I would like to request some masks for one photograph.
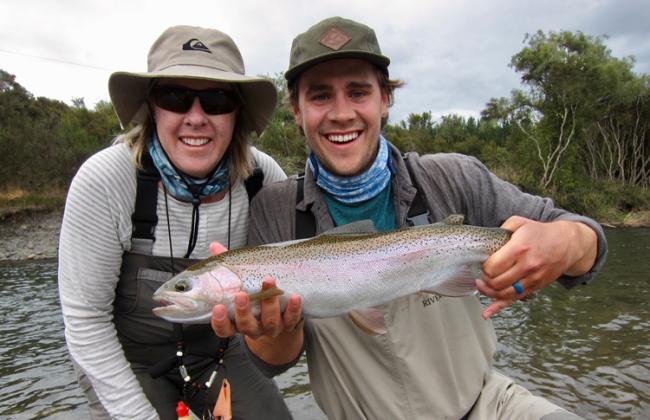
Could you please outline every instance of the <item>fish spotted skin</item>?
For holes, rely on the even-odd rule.
[[[167,305],[154,309],[154,313],[173,322],[209,322],[212,306],[221,303],[227,305],[232,316],[233,295],[239,290],[251,294],[259,292],[264,278],[271,277],[275,279],[277,287],[285,293],[280,297],[282,306],[290,294],[301,295],[305,317],[330,317],[374,307],[403,296],[423,291],[446,296],[464,296],[475,292],[475,279],[480,277],[480,264],[509,240],[511,232],[507,230],[458,224],[457,218],[448,218],[447,222],[401,229],[382,233],[374,232],[364,233],[373,228],[370,222],[359,222],[344,226],[311,239],[237,249],[203,260],[171,279],[156,291],[154,299]],[[259,304],[252,301],[254,311],[259,311]]]

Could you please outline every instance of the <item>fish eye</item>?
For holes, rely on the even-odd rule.
[[[190,290],[189,285],[186,280],[179,280],[175,285],[175,290],[178,292],[184,292]]]

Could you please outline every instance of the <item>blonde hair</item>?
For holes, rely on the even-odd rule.
[[[252,130],[252,126],[244,111],[245,104],[241,104],[237,111],[235,124],[231,141],[226,153],[230,158],[229,165],[230,181],[232,185],[238,180],[244,180],[251,174],[253,165],[248,136]],[[115,137],[114,144],[123,143],[127,145],[131,152],[132,159],[134,164],[138,169],[142,169],[142,157],[146,147],[151,138],[154,121],[151,115],[150,107],[146,107],[145,115],[142,122],[137,124],[128,130]]]

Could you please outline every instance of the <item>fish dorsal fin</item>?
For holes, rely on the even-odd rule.
[[[437,224],[448,225],[463,225],[464,223],[465,216],[462,214],[450,214],[444,219],[440,222],[436,223]]]
[[[387,330],[383,313],[378,308],[369,308],[367,309],[350,311],[348,314],[353,323],[363,331],[368,334],[373,336],[386,334]]]
[[[411,229],[423,228],[427,228],[433,226],[460,226],[464,225],[465,216],[461,214],[450,214],[444,219],[435,223],[431,224],[419,225],[411,227]]]
[[[305,242],[310,242],[320,238],[329,236],[350,237],[360,236],[378,233],[378,231],[371,220],[363,220],[354,222],[336,227],[326,231],[314,237],[287,241],[262,245],[264,247],[286,247]]]
[[[349,235],[368,234],[377,233],[378,231],[372,221],[368,219],[366,219],[338,226],[322,233],[321,235]]]
[[[309,241],[313,239],[314,238],[305,238],[303,239],[299,239],[281,242],[276,243],[272,243],[261,245],[259,246],[264,247],[276,247],[278,248],[285,247],[303,242]]]

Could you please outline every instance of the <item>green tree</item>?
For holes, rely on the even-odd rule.
[[[416,113],[410,113],[406,121],[402,121],[400,125],[405,130],[402,134],[401,142],[404,150],[409,150],[416,151],[419,153],[425,153],[431,149],[434,136],[434,128],[436,123],[433,121],[431,112],[424,112],[420,114]]]
[[[300,172],[304,171],[304,165],[307,154],[307,146],[304,138],[295,122],[287,97],[288,91],[285,79],[281,74],[276,74],[272,79],[278,91],[278,104],[262,136],[253,140],[255,146],[274,157],[283,169],[289,174]]]
[[[36,98],[18,83],[12,75],[0,69],[0,188],[22,188],[32,191],[45,190],[65,187],[83,161],[93,153],[109,144],[111,137],[119,131],[119,124],[110,104],[100,101],[93,111],[87,109],[82,98],[74,99],[72,108],[62,102],[42,97]]]
[[[622,184],[636,185],[646,187],[650,186],[650,141],[649,137],[650,115],[650,77],[642,76],[621,83],[597,120],[592,123],[587,133],[586,144],[587,157],[586,164],[592,179],[601,179],[618,182]]]
[[[511,66],[522,75],[521,80],[526,89],[513,91],[510,99],[492,99],[483,113],[484,117],[496,117],[509,120],[534,144],[538,162],[541,168],[539,186],[545,189],[551,186],[561,166],[571,153],[577,153],[584,145],[587,131],[592,122],[598,119],[616,91],[619,84],[633,78],[631,71],[632,59],[619,59],[612,57],[611,52],[603,43],[604,37],[593,37],[580,32],[551,32],[547,35],[540,31],[525,37],[529,45],[512,57]]]

